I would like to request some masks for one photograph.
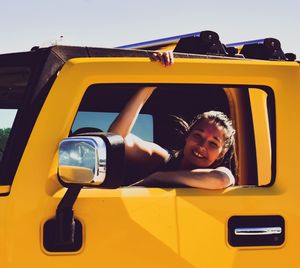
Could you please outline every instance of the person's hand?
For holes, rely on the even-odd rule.
[[[174,58],[173,53],[172,51],[160,52],[162,51],[158,51],[153,53],[153,56],[155,60],[160,62],[162,65],[166,67],[172,65],[174,62]]]

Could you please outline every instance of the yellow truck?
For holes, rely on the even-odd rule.
[[[124,48],[100,48],[57,46],[45,48],[35,48],[28,52],[0,55],[0,121],[2,130],[0,160],[0,267],[83,267],[87,266],[120,267],[295,267],[300,266],[299,253],[299,179],[294,172],[298,167],[299,135],[300,66],[292,54],[284,54],[277,39],[268,39],[258,42],[238,44],[242,49],[222,45],[216,33],[206,31],[169,41]],[[140,113],[133,132],[146,140],[153,141],[168,149],[177,148],[183,140],[174,131],[173,116],[179,116],[188,121],[196,114],[210,110],[219,110],[231,117],[236,130],[236,145],[232,165],[235,171],[236,185],[222,190],[210,190],[160,185],[153,187],[130,186],[132,169],[125,165],[124,143],[120,136],[107,132],[109,125],[135,92],[143,86],[156,86],[157,88]],[[151,59],[150,49],[174,49],[175,63],[169,68],[163,68]]]

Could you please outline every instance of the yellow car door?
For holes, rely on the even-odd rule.
[[[47,267],[80,267],[94,265],[106,267],[235,267],[280,267],[288,263],[297,265],[297,258],[299,232],[297,228],[298,214],[296,207],[297,193],[295,178],[288,166],[297,155],[290,150],[292,141],[286,138],[286,131],[297,131],[299,126],[288,124],[285,120],[299,96],[295,87],[299,84],[297,63],[288,63],[242,60],[177,58],[173,66],[164,68],[146,58],[79,58],[68,61],[59,74],[40,113],[25,150],[10,192],[8,204],[13,211],[5,224],[16,226],[22,222],[22,227],[15,233],[9,232],[7,236],[11,242],[7,251],[7,263],[14,267],[33,261]],[[82,225],[82,244],[75,251],[53,250],[45,249],[45,224],[55,216],[55,211],[66,190],[58,181],[58,144],[64,138],[68,137],[87,90],[96,84],[99,97],[103,88],[119,87],[120,91],[146,85],[165,87],[166,97],[161,102],[171,101],[172,95],[181,94],[184,99],[184,85],[191,88],[185,94],[200,94],[214,91],[217,95],[221,89],[228,102],[228,111],[234,119],[238,134],[237,139],[238,185],[215,191],[202,189],[157,187],[153,188],[125,186],[115,189],[82,188],[74,206],[74,216]],[[270,157],[266,161],[267,172],[263,173],[257,168],[259,159],[256,154],[263,150],[268,150]],[[253,110],[264,111],[264,119],[260,119],[266,131],[259,135],[255,129],[260,125],[255,123],[261,116],[260,112],[254,114]],[[160,111],[160,105],[145,107],[145,113],[155,113],[153,106]],[[270,140],[267,145],[259,144],[257,135],[264,136],[263,141]],[[252,89],[257,89],[265,93],[256,99]],[[257,186],[253,184],[264,184],[269,186]],[[296,119],[295,115],[291,115],[291,120]]]

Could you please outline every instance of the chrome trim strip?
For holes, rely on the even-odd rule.
[[[235,228],[234,233],[238,236],[242,236],[261,235],[268,235],[281,234],[282,232],[282,228],[280,227],[257,227],[255,228]]]

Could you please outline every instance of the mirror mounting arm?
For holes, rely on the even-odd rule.
[[[74,244],[75,230],[75,223],[73,210],[73,206],[82,187],[82,185],[70,185],[67,191],[63,197],[57,208],[55,221],[56,223],[56,230],[55,234],[56,238],[56,243],[60,245],[70,245]]]

